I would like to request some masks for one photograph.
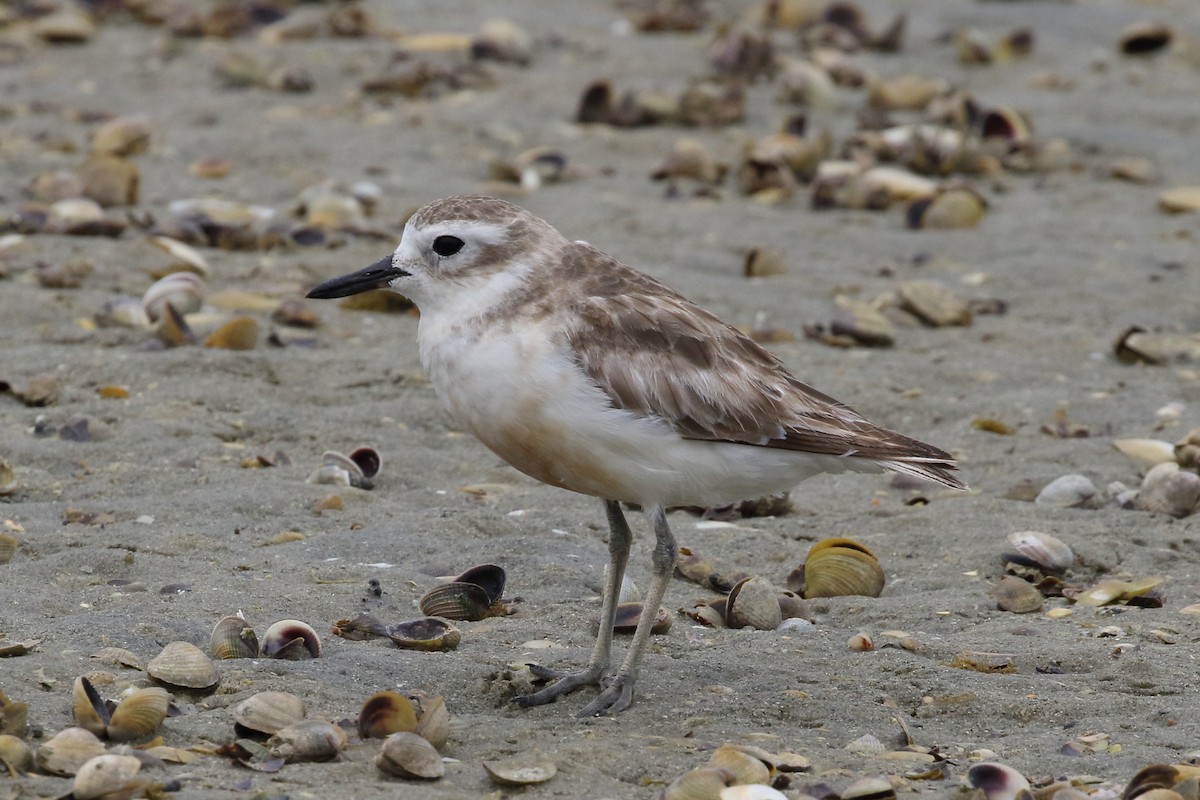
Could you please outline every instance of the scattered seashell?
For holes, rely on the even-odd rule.
[[[308,483],[326,483],[368,489],[373,488],[373,480],[381,467],[381,456],[371,447],[359,447],[348,455],[344,455],[335,451],[325,451],[322,456],[323,466],[307,478]]]
[[[1200,334],[1194,334],[1163,332],[1150,332],[1134,325],[1122,333],[1114,343],[1114,350],[1118,360],[1127,363],[1165,364],[1174,362],[1189,363],[1200,362]]]
[[[297,298],[289,297],[281,301],[271,313],[272,320],[283,325],[306,328],[313,328],[319,326],[320,319],[307,303]]]
[[[965,650],[956,654],[949,663],[949,667],[991,674],[1014,674],[1017,670],[1014,656],[1010,654],[969,650]]]
[[[1020,531],[1009,534],[1006,539],[1006,549],[1002,555],[1002,561],[1035,568],[1048,573],[1062,573],[1074,564],[1074,554],[1068,545],[1052,535],[1037,531]]]
[[[967,773],[967,781],[973,787],[982,790],[986,800],[1018,800],[1022,793],[1031,793],[1032,789],[1027,779],[1013,768],[997,762],[983,762],[972,766]]]
[[[897,794],[895,786],[885,777],[868,777],[858,779],[845,789],[840,795],[840,800],[896,800]],[[911,756],[915,757],[929,754],[913,752],[906,750],[888,752],[885,756]]]
[[[757,247],[748,249],[743,259],[743,275],[748,278],[758,278],[786,274],[787,268],[782,253],[776,250]]]
[[[149,287],[142,298],[142,305],[146,315],[150,321],[157,321],[163,316],[165,307],[169,303],[179,314],[189,314],[199,310],[203,301],[205,288],[202,280],[196,275],[190,272],[176,272],[161,278]]]
[[[980,194],[968,189],[956,188],[946,190],[931,198],[920,198],[913,201],[907,208],[906,217],[908,227],[914,229],[958,229],[975,227],[983,217],[987,207],[986,203]]]
[[[433,651],[443,651],[456,649],[461,640],[461,634],[458,629],[445,620],[432,617],[424,618],[395,624],[387,627],[387,634],[396,646],[406,649]]]
[[[133,162],[113,156],[95,155],[88,158],[83,164],[76,168],[75,173],[81,184],[82,194],[105,208],[134,205],[138,202],[140,178],[139,170]]]
[[[778,601],[782,620],[797,619],[812,622],[815,617],[805,600],[796,593],[789,590],[785,590],[778,593]]]
[[[719,800],[789,800],[788,796],[770,786],[759,784],[746,784],[727,787],[721,790],[718,796]],[[851,796],[843,794],[843,799]]]
[[[81,8],[69,7],[42,16],[35,20],[31,27],[32,33],[40,39],[53,44],[78,44],[86,42],[94,35],[96,27],[92,16]]]
[[[237,317],[221,325],[204,340],[204,347],[240,351],[246,351],[254,349],[257,343],[259,330],[258,322],[253,317]]]
[[[1044,601],[1041,592],[1030,583],[1020,578],[1012,576],[1004,576],[999,582],[994,590],[997,606],[1001,610],[1016,613],[1030,613],[1042,610]]]
[[[47,203],[52,203],[66,199],[80,198],[83,194],[83,184],[73,172],[66,170],[57,170],[50,172],[39,173],[24,186],[26,190],[34,200]]]
[[[1134,501],[1134,507],[1143,510],[1167,514],[1173,517],[1180,518],[1192,515],[1200,504],[1200,474],[1182,469],[1173,461],[1156,465],[1147,472],[1137,496]]]
[[[736,745],[726,744],[716,748],[711,755],[706,766],[726,770],[733,775],[735,784],[766,784],[771,780],[772,772],[770,766],[761,759],[747,752],[742,748]]]
[[[676,141],[672,152],[651,174],[652,180],[664,180],[687,179],[714,186],[722,183],[729,170],[729,165],[720,161],[710,154],[700,142],[692,139],[681,139]]]
[[[879,597],[884,585],[884,573],[878,561],[868,548],[848,538],[834,537],[815,542],[809,550],[802,569],[787,578],[789,588],[800,593],[805,599],[853,595]]]
[[[104,754],[106,746],[92,733],[80,727],[71,727],[63,730],[37,748],[35,755],[36,764],[39,771],[53,775],[69,777],[74,776],[83,765],[92,758]]]
[[[972,318],[972,313],[968,304],[959,298],[942,283],[932,280],[915,280],[901,283],[896,290],[897,298],[901,307],[918,317],[922,322],[933,327],[970,325]]]
[[[895,340],[895,329],[891,321],[872,304],[848,300],[839,296],[836,309],[830,322],[829,333],[835,337],[847,337],[855,344],[871,347],[891,347]]]
[[[288,660],[306,660],[320,657],[322,652],[319,636],[311,626],[299,620],[285,619],[272,624],[266,631],[261,640],[260,655],[264,657]]]
[[[235,724],[235,729],[239,734],[272,735],[285,728],[305,719],[307,712],[306,705],[302,699],[291,693],[279,691],[265,691],[253,695],[234,706],[232,714]]]
[[[219,681],[219,675],[213,663],[203,651],[188,642],[177,641],[167,644],[160,653],[148,662],[146,669],[147,674],[152,680],[169,688],[202,692],[214,689]]]
[[[149,782],[138,776],[142,762],[136,757],[129,755],[104,754],[94,757],[82,765],[74,777],[72,795],[75,800],[116,800],[138,796]]]
[[[393,733],[414,731],[417,723],[416,713],[410,700],[396,691],[381,691],[371,696],[364,702],[357,721],[357,728],[361,738],[385,738]]]
[[[1140,56],[1145,56],[1157,54],[1169,46],[1174,38],[1174,31],[1166,24],[1154,22],[1140,22],[1129,26],[1121,33],[1118,42],[1118,49],[1123,55]]]
[[[680,547],[676,563],[676,570],[682,577],[719,592],[729,592],[740,580],[751,576],[730,564],[716,561],[690,548]]]
[[[479,60],[488,60],[525,66],[532,60],[533,50],[533,38],[528,32],[507,19],[492,19],[484,22],[478,35],[471,40],[469,47],[472,58]]]
[[[494,564],[482,564],[470,568],[454,578],[454,582],[467,583],[477,585],[485,591],[491,604],[499,602],[503,596],[506,580],[506,575],[503,568]]]
[[[730,628],[750,627],[759,630],[773,630],[783,622],[776,589],[766,579],[759,577],[750,577],[740,581],[731,589],[726,608],[726,622]]]
[[[1200,426],[1191,430],[1175,443],[1174,447],[1175,459],[1182,468],[1196,469],[1200,464]],[[0,479],[0,484],[4,483]]]
[[[19,542],[15,536],[7,533],[0,533],[0,565],[9,564],[17,549]],[[4,495],[9,488],[15,486],[15,480],[10,474],[6,475],[4,469],[7,463],[0,458],[0,496]]]
[[[702,767],[685,773],[674,780],[664,789],[661,796],[661,800],[708,800],[719,799],[721,791],[732,785],[735,779],[732,773],[725,769],[712,767]]]
[[[1192,213],[1200,211],[1200,186],[1186,186],[1165,190],[1159,195],[1158,202],[1159,207],[1162,211],[1173,214],[1182,213]]]
[[[613,629],[615,633],[628,634],[634,633],[644,610],[644,605],[638,601],[618,604]],[[655,635],[660,635],[668,632],[673,622],[672,616],[668,610],[660,606],[655,616],[650,632]]]
[[[950,86],[946,80],[913,75],[902,75],[897,77],[884,80],[877,80],[868,85],[868,103],[870,107],[892,111],[921,111],[936,97],[948,91]]]
[[[438,751],[426,740],[414,733],[400,732],[392,734],[385,739],[375,761],[377,768],[390,775],[410,779],[420,779],[433,780],[442,777],[444,773],[444,763]]]
[[[844,749],[850,752],[861,755],[872,756],[879,755],[886,752],[887,748],[878,738],[871,734],[866,734],[844,746]]]
[[[0,735],[0,766],[9,769],[10,775],[13,770],[20,771],[27,771],[32,768],[34,759],[33,752],[22,738],[11,734],[5,733]]]
[[[847,643],[848,649],[852,651],[863,652],[871,651],[875,649],[872,637],[867,633],[862,632],[854,634],[850,637]]]
[[[93,154],[120,157],[126,157],[143,153],[150,147],[151,129],[146,118],[138,116],[118,116],[100,125],[93,133],[91,149]]]
[[[482,765],[492,781],[501,786],[523,786],[543,783],[554,777],[557,772],[557,765],[547,758],[534,754],[528,754],[497,760],[483,760]]]
[[[1055,479],[1045,486],[1038,494],[1034,501],[1038,504],[1066,507],[1080,507],[1087,508],[1094,507],[1101,497],[1092,481],[1085,476],[1078,474],[1068,474]]]
[[[271,754],[289,763],[327,761],[336,758],[339,752],[346,747],[348,740],[346,733],[339,726],[320,720],[302,720],[279,730],[267,741],[266,745]]]
[[[1119,439],[1112,442],[1115,448],[1135,461],[1142,465],[1150,467],[1167,462],[1176,462],[1175,446],[1168,442],[1152,439]]]
[[[429,616],[439,617],[450,620],[477,621],[485,618],[492,604],[487,591],[477,584],[454,581],[432,588],[417,601],[421,612]]]
[[[253,629],[240,613],[224,617],[216,623],[210,637],[210,653],[214,659],[254,658],[259,652],[259,642]]]
[[[450,733],[450,716],[443,697],[439,695],[423,701],[421,713],[413,732],[423,738],[439,750],[445,747]]]

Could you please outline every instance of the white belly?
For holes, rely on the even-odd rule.
[[[455,420],[509,464],[542,482],[588,495],[646,505],[714,505],[788,490],[798,482],[819,472],[873,467],[858,460],[753,446],[682,439],[663,422],[613,408],[604,393],[546,336],[532,327],[519,333],[497,332],[479,340],[445,335],[445,331],[422,331],[421,358],[440,400]]]

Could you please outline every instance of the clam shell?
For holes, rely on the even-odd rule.
[[[168,302],[181,314],[193,313],[199,310],[203,301],[205,289],[202,279],[194,273],[185,271],[172,273],[158,280],[147,289],[142,298],[143,309],[151,321],[156,321],[163,315],[165,306]]]
[[[259,331],[259,324],[254,318],[244,316],[232,319],[220,325],[204,340],[204,347],[237,351],[245,351],[252,350],[256,347]]]
[[[1042,610],[1044,601],[1041,592],[1034,586],[1023,579],[1012,576],[1004,576],[994,589],[997,606],[1001,610],[1017,613],[1028,613]]]
[[[111,119],[99,126],[95,131],[92,138],[92,153],[124,157],[145,152],[149,146],[151,131],[148,121],[144,117],[122,116]]]
[[[735,784],[766,784],[770,782],[772,769],[760,759],[745,752],[737,746],[726,744],[715,749],[708,760],[707,766],[727,770],[733,775]]]
[[[896,295],[901,307],[918,317],[925,324],[934,327],[970,325],[972,318],[972,314],[968,305],[943,284],[933,280],[915,280],[901,283],[897,288]]]
[[[1168,462],[1177,462],[1175,445],[1165,441],[1150,439],[1119,439],[1112,442],[1115,448],[1141,465],[1152,467],[1158,464]]]
[[[417,723],[416,713],[410,700],[400,693],[393,691],[381,691],[371,696],[364,702],[357,721],[357,728],[361,738],[385,738],[395,732],[414,731]]]
[[[9,534],[0,534],[0,565],[9,563],[16,551],[18,544],[16,537]],[[0,487],[0,494],[3,494],[3,487]]]
[[[216,623],[210,637],[210,652],[213,658],[218,659],[253,658],[259,654],[259,643],[253,628],[241,615],[231,615],[223,618]]]
[[[1200,464],[1200,427],[1191,430],[1174,444],[1175,459],[1180,466],[1191,469],[1196,469]]]
[[[264,691],[256,694],[238,703],[232,710],[232,715],[237,727],[253,733],[271,735],[290,725],[303,720],[307,712],[306,705],[302,699],[291,693],[279,691]]]
[[[863,652],[868,652],[874,650],[874,645],[872,637],[867,633],[861,632],[853,635],[848,639],[847,648],[852,651]]]
[[[322,455],[322,466],[308,478],[308,483],[325,483],[369,489],[373,486],[373,477],[379,466],[378,454],[375,454],[374,466],[375,470],[369,478],[365,473],[359,461],[371,465],[371,459],[361,452],[370,448],[360,448],[354,452],[360,454],[358,462],[349,456],[333,451],[325,451]]]
[[[721,790],[718,795],[719,800],[790,800],[785,794],[767,785],[755,784],[745,784],[727,787]],[[849,798],[851,795],[842,795],[843,798]]]
[[[515,756],[511,758],[483,761],[482,766],[494,783],[504,786],[523,786],[543,783],[556,776],[557,766],[553,761],[536,754]]]
[[[805,601],[797,593],[790,591],[783,591],[778,594],[778,600],[782,619],[802,619],[812,622],[815,617]]]
[[[1070,547],[1056,537],[1039,531],[1020,531],[1009,534],[1006,539],[1006,548],[1001,559],[1006,563],[1014,563],[1024,566],[1033,567],[1049,573],[1062,573],[1074,564],[1074,555]]]
[[[503,568],[494,564],[482,564],[470,568],[454,578],[455,582],[475,584],[483,589],[487,594],[490,603],[494,604],[502,598],[506,581],[506,575]]]
[[[367,481],[371,481],[380,471],[382,464],[382,459],[377,450],[368,446],[361,446],[350,452],[347,457],[358,466],[361,475]]]
[[[282,758],[289,763],[323,761],[327,761],[336,757],[340,751],[346,747],[348,740],[345,732],[338,726],[322,720],[301,720],[277,731],[266,743],[268,749],[275,757]]]
[[[434,651],[454,650],[461,640],[461,634],[457,628],[442,619],[431,617],[425,617],[415,620],[403,622],[388,626],[387,634],[396,646],[407,649]]]
[[[413,731],[439,750],[446,746],[450,733],[450,716],[443,697],[439,695],[423,701],[421,714]]]
[[[726,610],[726,623],[732,628],[752,627],[758,630],[773,630],[783,622],[776,589],[766,579],[759,577],[745,578],[734,586],[730,592]]]
[[[866,777],[855,781],[841,793],[841,800],[893,800],[897,797],[896,789],[888,779],[883,777]]]
[[[848,336],[860,345],[875,347],[889,347],[894,344],[895,330],[892,322],[871,304],[840,299],[830,324],[830,332],[835,336]]]
[[[1066,474],[1050,482],[1040,491],[1034,501],[1037,504],[1066,507],[1092,507],[1097,501],[1098,490],[1092,481],[1084,475],[1078,474]]]
[[[404,778],[435,779],[442,777],[444,773],[444,763],[438,751],[427,741],[414,733],[399,732],[392,734],[385,739],[375,760],[377,768],[388,774]]]
[[[629,634],[634,633],[644,611],[644,605],[638,601],[629,603],[622,603],[617,606],[613,629],[615,633]],[[651,630],[651,634],[665,634],[670,628],[672,624],[672,616],[668,610],[660,606],[654,618]]]
[[[128,755],[105,754],[94,757],[81,766],[74,778],[72,796],[77,800],[115,800],[136,796],[147,782],[137,777],[142,763],[138,758]]]
[[[161,652],[147,664],[146,671],[151,679],[166,686],[188,690],[197,690],[202,691],[214,688],[219,681],[219,675],[214,664],[204,652],[194,645],[187,642],[178,641],[167,644]]]
[[[261,640],[260,656],[285,660],[305,660],[320,657],[322,650],[319,637],[314,629],[303,621],[287,619],[276,622],[268,628]]]
[[[33,763],[33,753],[23,739],[11,734],[0,734],[0,765],[14,770],[23,771],[30,769]]]
[[[82,728],[73,727],[65,729],[38,747],[35,756],[36,765],[39,771],[53,775],[70,777],[75,775],[85,762],[105,752],[105,746],[94,734]]]
[[[910,204],[907,211],[907,221],[910,228],[919,229],[960,229],[976,227],[986,211],[987,205],[983,198],[973,191],[965,189],[950,189],[940,193],[932,199],[921,199]]]
[[[674,780],[663,791],[661,800],[711,800],[720,796],[720,792],[734,782],[735,778],[728,770],[715,767],[702,767],[685,773]]]
[[[1160,513],[1164,513],[1177,518],[1187,517],[1195,512],[1200,504],[1200,475],[1194,472],[1181,470],[1178,464],[1173,461],[1156,465],[1146,474],[1141,488],[1134,502],[1134,506],[1138,509]]]
[[[107,735],[110,740],[120,742],[142,739],[153,735],[167,716],[170,697],[164,689],[156,687],[147,687],[138,689],[125,696],[113,711],[107,727]]]
[[[856,595],[878,597],[883,589],[885,578],[882,568],[871,551],[861,544],[847,538],[835,537],[822,540],[814,544],[808,552],[803,569],[803,586],[802,597],[807,598]],[[789,576],[789,588],[794,580]]]
[[[1017,797],[1020,792],[1028,792],[1032,790],[1027,779],[1015,769],[997,762],[982,762],[971,767],[967,773],[967,781],[973,787],[983,790],[986,800],[1010,800]]]
[[[425,593],[419,600],[419,606],[422,613],[451,620],[476,621],[484,619],[492,603],[487,591],[477,584],[455,581],[437,586]]]
[[[82,676],[76,678],[73,685],[72,702],[72,716],[77,726],[84,729],[98,737],[105,737],[110,717],[109,712],[103,700],[88,679]]]

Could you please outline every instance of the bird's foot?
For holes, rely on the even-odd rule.
[[[618,674],[606,682],[604,690],[591,702],[575,715],[578,718],[584,718],[611,715],[615,715],[627,709],[631,706],[633,700],[634,676]]]
[[[527,664],[530,670],[537,679],[551,681],[548,685],[536,692],[514,698],[514,702],[523,707],[531,707],[552,702],[562,695],[568,694],[589,685],[603,686],[606,668],[601,665],[591,665],[584,669],[572,672],[555,670],[536,664]]]

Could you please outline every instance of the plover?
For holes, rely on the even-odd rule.
[[[847,406],[795,379],[777,358],[742,333],[663,284],[583,242],[568,240],[547,222],[507,201],[483,196],[455,196],[429,203],[411,216],[396,251],[362,270],[323,282],[308,293],[310,298],[335,298],[388,287],[414,301],[421,313],[418,331],[419,357],[441,402],[454,420],[514,468],[544,483],[603,499],[610,529],[609,557],[598,636],[587,668],[571,673],[530,665],[549,684],[517,701],[524,706],[539,705],[590,684],[602,689],[578,716],[618,713],[629,706],[654,614],[645,612],[620,669],[610,675],[613,620],[632,537],[620,504],[640,504],[654,528],[653,577],[644,608],[657,610],[673,573],[677,549],[665,509],[679,505],[710,506],[784,491],[820,472],[892,470],[961,489],[954,458],[943,450],[873,424]]]

